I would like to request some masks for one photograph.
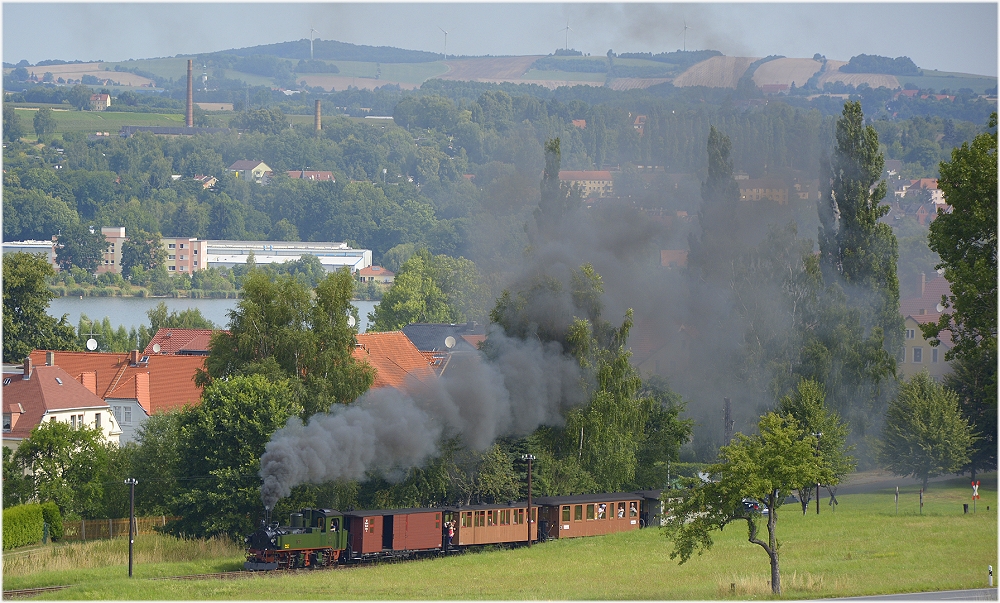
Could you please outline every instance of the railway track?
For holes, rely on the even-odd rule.
[[[62,590],[69,587],[71,585],[63,585],[61,586],[53,586],[23,589],[9,590],[4,590],[2,594],[3,600],[28,598],[47,592],[52,592]]]

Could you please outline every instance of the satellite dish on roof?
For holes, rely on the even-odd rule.
[[[944,268],[940,268],[936,270],[936,271],[938,275],[943,275],[945,271]]]
[[[161,348],[160,344],[157,343],[153,345],[153,349],[152,347],[154,353],[160,353],[161,349]]]
[[[350,327],[354,327],[356,323],[356,321],[353,315],[352,316],[348,316],[347,320],[348,324]]]
[[[946,308],[940,303],[939,302],[936,306],[936,311],[939,313],[944,312],[942,311]]]
[[[96,340],[97,339],[91,338],[86,341],[86,346],[89,351],[93,351],[97,349],[98,345]]]
[[[452,335],[451,337],[450,335],[446,337],[444,342],[447,349],[452,349],[456,344],[456,340]]]

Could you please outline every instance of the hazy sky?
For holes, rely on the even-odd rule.
[[[307,38],[312,27],[321,39],[443,52],[446,29],[448,54],[547,54],[564,45],[568,23],[570,47],[601,56],[610,48],[617,52],[678,50],[685,45],[684,27],[687,23],[686,49],[716,49],[727,55],[809,57],[818,52],[831,59],[846,60],[859,53],[909,57],[922,68],[997,76],[998,3],[716,3],[398,3],[394,4],[348,3],[23,3],[3,2],[3,61],[14,63],[24,58],[33,63],[43,59],[120,60],[190,54]]]

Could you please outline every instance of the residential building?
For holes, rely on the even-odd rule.
[[[121,274],[122,244],[126,241],[125,227],[101,227],[101,233],[106,237],[107,247],[103,255],[103,259],[102,263],[98,265],[97,274],[108,272]]]
[[[95,111],[102,111],[111,106],[111,97],[107,94],[92,94],[90,98],[90,110]]]
[[[587,125],[587,121],[584,119],[572,119],[571,122],[573,126],[582,129],[586,129]]]
[[[661,266],[669,268],[685,267],[687,264],[688,254],[688,250],[684,249],[676,249],[674,250],[661,250]]]
[[[485,340],[485,326],[472,322],[454,324],[440,323],[413,323],[406,326],[401,330],[427,360],[439,376],[449,367],[452,367],[452,360],[457,356],[474,356],[478,354],[479,344]]]
[[[904,348],[898,361],[899,371],[906,379],[926,369],[932,378],[939,381],[951,371],[951,367],[944,359],[944,354],[954,346],[949,332],[941,332],[940,337],[940,344],[933,348],[924,337],[920,329],[920,325],[937,322],[945,308],[941,305],[942,297],[951,295],[948,281],[940,276],[928,282],[924,274],[920,274],[920,295],[900,300],[900,313],[905,317]]]
[[[207,175],[195,175],[193,179],[201,183],[204,189],[208,189],[214,187],[217,182],[217,178],[213,176]]]
[[[592,196],[604,197],[612,195],[613,189],[613,180],[611,172],[606,170],[598,170],[568,171],[564,170],[559,172],[559,177],[560,181],[572,185],[578,186],[584,198]]]
[[[21,253],[28,253],[42,255],[52,266],[58,270],[56,262],[55,245],[55,241],[25,240],[27,241],[6,241],[2,243],[2,250],[3,254],[23,252]]]
[[[372,251],[364,249],[352,249],[346,243],[336,242],[245,241],[224,240],[207,240],[206,261],[208,267],[231,267],[245,264],[252,252],[256,264],[278,264],[290,261],[297,261],[304,255],[315,255],[327,271],[334,271],[346,266],[353,274],[372,264]]]
[[[129,138],[133,136],[138,132],[145,132],[160,136],[191,136],[199,134],[212,134],[227,133],[231,131],[229,128],[207,127],[159,126],[141,126],[127,125],[120,128],[119,135],[122,138]]]
[[[782,205],[788,205],[788,186],[782,181],[775,178],[753,179],[749,179],[742,180],[737,180],[739,188],[741,200],[748,201],[770,200]]]
[[[3,410],[3,445],[15,451],[22,441],[28,438],[35,427],[44,422],[65,422],[75,429],[85,426],[100,429],[105,440],[118,445],[122,431],[108,404],[86,386],[90,376],[79,375],[75,377],[61,367],[48,365],[36,366],[30,358],[25,361],[21,374],[4,373],[3,378],[2,398]]]
[[[207,267],[208,241],[195,238],[183,237],[161,237],[161,246],[166,252],[166,258],[164,264],[169,272],[189,273],[203,269]]]
[[[160,328],[143,351],[143,355],[150,356],[156,354],[183,355],[208,356],[210,351],[209,343],[214,331],[209,329]]]
[[[251,182],[262,183],[266,172],[273,171],[263,161],[255,160],[238,160],[227,169],[239,178]]]
[[[644,127],[647,120],[647,115],[637,115],[633,123],[633,127],[638,133],[640,137],[644,134]]]
[[[71,375],[78,376],[91,392],[109,405],[121,430],[120,443],[132,442],[147,418],[153,414],[179,409],[185,406],[199,404],[202,389],[193,382],[197,369],[204,369],[205,356],[177,355],[144,355],[136,351],[124,353],[78,352],[34,350],[29,359],[36,365],[44,364],[60,367]]]
[[[291,170],[286,172],[289,178],[316,181],[323,181],[336,182],[334,175],[331,171],[321,171],[299,170]]]
[[[394,280],[394,273],[380,266],[368,266],[358,271],[357,275],[361,283],[368,283],[372,282],[382,284],[392,284]]]
[[[437,375],[430,362],[401,331],[377,333],[363,333],[356,336],[356,346],[351,355],[357,360],[368,363],[375,369],[376,374],[372,389],[391,387],[404,390],[410,380],[425,382],[435,379]]]

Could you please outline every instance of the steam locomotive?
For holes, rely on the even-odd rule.
[[[307,508],[290,514],[288,525],[283,526],[265,519],[257,530],[245,539],[247,545],[245,569],[254,571],[301,568],[315,568],[393,558],[410,558],[427,555],[439,555],[487,545],[515,545],[552,539],[600,535],[638,529],[658,520],[662,513],[659,490],[637,492],[534,498],[529,510],[527,502],[433,508],[347,511]]]

